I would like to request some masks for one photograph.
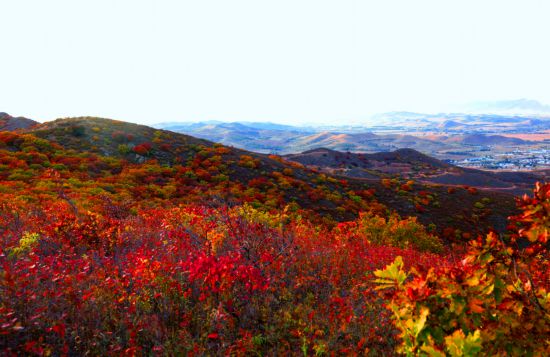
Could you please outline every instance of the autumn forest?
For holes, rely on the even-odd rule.
[[[550,223],[550,184],[538,183],[531,194],[518,199],[466,186],[428,185],[396,177],[379,180],[351,179],[325,174],[274,155],[256,154],[167,131],[99,118],[71,118],[0,133],[0,350],[2,355],[138,355],[397,355],[458,356],[487,355],[547,355],[550,351],[550,273],[547,235]]]

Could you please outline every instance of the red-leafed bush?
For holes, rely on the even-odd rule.
[[[145,143],[139,144],[133,147],[133,151],[138,154],[143,156],[148,155],[152,148],[152,144],[147,142]]]

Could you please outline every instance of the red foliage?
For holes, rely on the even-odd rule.
[[[5,227],[14,227],[23,223],[27,232],[36,232],[36,242],[22,243],[15,228],[3,237],[0,261],[4,273],[0,282],[2,315],[0,332],[4,337],[1,347],[6,352],[104,354],[132,351],[147,354],[157,351],[176,335],[180,346],[195,346],[198,352],[217,351],[221,353],[240,348],[244,351],[256,348],[242,340],[259,334],[264,323],[285,335],[286,343],[278,347],[281,351],[298,352],[306,339],[310,349],[323,342],[336,351],[356,351],[366,348],[384,350],[386,341],[393,338],[392,330],[382,326],[388,318],[381,305],[376,305],[377,296],[370,288],[367,273],[382,267],[399,255],[419,271],[425,271],[435,259],[443,261],[442,257],[409,249],[375,246],[360,236],[352,235],[345,224],[331,230],[282,216],[267,216],[267,220],[258,220],[246,210],[192,206],[170,209],[143,210],[138,215],[114,216],[111,209],[96,207],[94,212],[75,213],[70,204],[61,202],[48,208],[35,207],[14,217],[8,202],[3,202],[0,216]],[[372,319],[381,319],[376,329],[372,328]],[[209,343],[214,340],[224,343],[214,346]],[[309,330],[299,321],[308,321]],[[337,337],[340,333],[347,337],[342,340]],[[266,344],[261,350],[274,348]]]
[[[317,174],[312,182],[300,178],[306,173],[298,165],[280,167],[284,160],[274,155],[274,168],[249,155],[232,154],[226,147],[197,147],[170,167],[152,160],[137,165],[114,158],[62,150],[59,146],[32,136],[0,132],[0,143],[10,148],[0,151],[0,234],[0,355],[167,355],[324,354],[391,354],[399,339],[382,300],[387,293],[378,294],[372,282],[372,273],[402,256],[406,266],[423,275],[434,265],[460,279],[467,273],[455,267],[462,257],[458,255],[419,252],[421,239],[433,239],[415,219],[401,219],[377,202],[374,189],[340,181],[331,176]],[[538,258],[548,241],[548,185],[538,187],[534,197],[521,199],[522,214],[511,223],[511,243],[529,242],[528,248],[512,250],[514,257]],[[425,301],[435,290],[419,279],[412,280],[402,296],[412,301]],[[541,263],[531,273],[534,284],[547,280],[548,264]],[[413,201],[420,212],[430,203],[429,191],[420,191]],[[141,155],[151,154],[152,143],[141,143],[132,150]],[[399,181],[384,179],[382,184],[393,192],[400,189]],[[360,217],[336,224],[334,214]],[[443,233],[453,239],[460,231],[448,226]],[[475,300],[467,307],[475,313],[482,308]],[[245,177],[240,181],[232,180],[236,170]],[[413,183],[406,183],[404,189],[413,188]]]
[[[152,144],[147,142],[145,143],[144,143],[134,146],[133,149],[134,152],[140,155],[147,155],[150,151],[152,148]]]
[[[166,143],[159,145],[160,150],[165,151],[171,151],[172,148],[170,144],[164,144]]]

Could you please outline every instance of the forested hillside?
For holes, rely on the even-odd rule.
[[[550,220],[550,185],[539,183],[531,198],[524,197],[515,204],[513,196],[467,187],[422,184],[409,179],[389,178],[356,179],[320,172],[274,155],[261,155],[162,130],[98,118],[71,118],[0,133],[0,349],[4,355],[212,355],[335,354],[408,355],[543,354],[550,353],[548,231]]]

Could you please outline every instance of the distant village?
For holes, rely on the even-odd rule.
[[[548,148],[540,148],[524,150],[516,149],[516,150],[500,153],[494,153],[476,157],[458,160],[444,160],[447,162],[458,166],[483,169],[508,170],[524,170],[545,169],[550,168],[550,149]]]

